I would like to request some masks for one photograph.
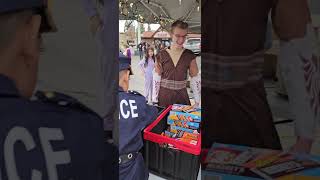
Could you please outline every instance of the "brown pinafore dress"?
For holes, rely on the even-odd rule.
[[[273,117],[266,96],[262,74],[262,70],[264,58],[264,46],[268,16],[269,11],[274,5],[275,0],[245,0],[241,1],[237,0],[204,0],[202,6],[202,95],[206,97],[202,102],[202,144],[203,148],[210,148],[214,142],[232,144],[274,149],[281,149],[280,140],[273,122]]]
[[[187,81],[187,75],[190,65],[191,61],[196,58],[192,51],[185,49],[182,53],[179,60],[175,66],[171,57],[165,48],[159,52],[156,57],[157,61],[161,68],[161,88],[160,86],[158,101],[159,99],[159,106],[166,107],[173,104],[181,104],[190,105],[190,102],[186,87]]]

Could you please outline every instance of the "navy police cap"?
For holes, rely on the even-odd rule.
[[[123,70],[130,70],[130,75],[133,75],[131,68],[131,63],[130,58],[127,57],[121,53],[119,53],[119,72]]]
[[[0,16],[3,14],[16,12],[24,10],[31,10],[35,11],[33,12],[42,16],[42,20],[41,25],[40,32],[48,32],[52,31],[52,25],[49,20],[48,15],[48,9],[47,8],[48,4],[47,0],[1,0],[0,3]]]

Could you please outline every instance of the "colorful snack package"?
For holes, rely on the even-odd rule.
[[[177,126],[171,125],[170,128],[170,132],[173,132],[174,134],[175,130],[178,134],[178,130],[180,130],[186,132],[197,134],[200,133],[196,130],[194,130],[190,129]]]
[[[199,123],[187,121],[177,120],[168,119],[167,122],[168,125],[172,125],[181,127],[185,128],[192,129],[196,130],[199,129],[199,125],[200,127]]]
[[[170,113],[168,117],[168,119],[175,120],[187,121],[191,122],[195,122],[200,123],[201,121],[201,116],[198,116],[193,114],[180,112],[170,111]]]
[[[192,106],[179,104],[174,104],[172,107],[172,111],[180,112],[184,112],[189,113],[200,111],[199,112],[202,110],[200,108],[196,108]]]
[[[184,132],[183,136],[181,137],[185,139],[189,139],[196,140],[197,142],[199,135],[200,134],[195,134],[186,132]]]
[[[183,138],[179,138],[180,141],[188,143],[193,145],[197,145],[197,142],[199,141],[190,139]]]

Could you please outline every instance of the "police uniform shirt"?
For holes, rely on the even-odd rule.
[[[119,165],[119,179],[122,180],[148,180],[148,170],[145,165],[141,153],[138,153],[143,146],[143,142],[142,135],[141,131],[149,124],[156,119],[157,109],[146,104],[145,99],[141,94],[132,91],[127,93],[120,88],[119,93],[119,102],[120,106],[119,117],[119,132],[120,130],[119,139],[119,156],[129,156],[129,154],[135,154],[137,155],[127,162],[124,162]]]
[[[0,165],[1,169],[0,179],[23,180],[29,180],[34,178],[38,178],[42,180],[46,179],[89,180],[89,179],[96,180],[103,179],[102,177],[104,162],[104,150],[105,146],[103,138],[103,124],[102,119],[72,98],[61,94],[53,95],[55,94],[47,95],[40,93],[39,100],[31,101],[20,96],[15,86],[13,81],[4,76],[0,75],[0,142],[1,146],[0,153]]]
[[[143,146],[143,141],[141,132],[145,127],[156,119],[157,115],[157,108],[153,107],[146,104],[145,97],[138,93],[133,91],[129,92],[124,92],[121,87],[119,90],[119,102],[120,106],[119,113],[119,142],[120,142],[119,149],[119,154],[121,155],[139,151]]]

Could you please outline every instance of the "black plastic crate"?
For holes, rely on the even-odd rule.
[[[147,166],[150,172],[163,178],[171,180],[196,180],[197,178],[200,166],[200,156],[187,153],[180,150],[172,149],[165,146],[167,145],[161,145],[152,141],[144,140],[144,145],[143,154],[146,166]],[[168,115],[167,115],[150,131],[154,133],[160,134],[168,127],[166,119]]]

